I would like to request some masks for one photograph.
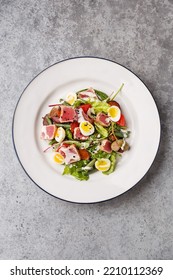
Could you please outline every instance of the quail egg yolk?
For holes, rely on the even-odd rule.
[[[101,158],[102,159],[98,159],[95,163],[95,166],[97,170],[102,171],[107,171],[110,167],[110,160],[109,159]]]
[[[80,130],[83,135],[86,136],[92,135],[94,132],[94,127],[91,123],[87,121],[83,121],[82,123],[81,121],[79,128],[80,126]]]
[[[120,107],[115,106],[111,106],[108,110],[108,115],[111,120],[115,122],[119,121],[119,120],[121,116],[121,112],[119,108]]]
[[[54,161],[59,164],[63,164],[64,162],[64,158],[60,153],[56,153],[54,156]]]
[[[66,97],[66,102],[70,104],[71,105],[73,105],[77,99],[77,97],[76,93],[69,93]]]

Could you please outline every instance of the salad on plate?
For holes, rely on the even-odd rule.
[[[129,145],[127,142],[130,132],[127,127],[126,120],[119,103],[114,100],[117,95],[122,89],[124,85],[123,83],[116,93],[113,92],[110,96],[103,92],[96,89],[90,88],[84,89],[77,92],[72,92],[67,95],[65,99],[60,99],[57,104],[50,104],[49,107],[50,111],[43,117],[43,124],[41,134],[41,138],[48,142],[48,147],[43,152],[52,151],[54,162],[60,165],[64,165],[63,175],[70,175],[79,180],[89,180],[89,175],[95,171],[100,171],[103,175],[108,175],[114,172],[116,167],[117,161],[124,151],[129,150]]]

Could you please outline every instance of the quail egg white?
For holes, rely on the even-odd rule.
[[[114,122],[120,121],[119,120],[121,116],[121,111],[119,107],[117,106],[111,106],[108,110],[108,115],[110,119]]]
[[[89,136],[93,134],[94,132],[94,127],[90,122],[86,121],[82,121],[80,124],[79,128],[80,128],[81,133],[85,136]]]

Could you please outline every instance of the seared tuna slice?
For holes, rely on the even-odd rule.
[[[78,95],[79,98],[82,99],[86,100],[91,99],[98,99],[98,98],[93,88],[89,88],[89,89],[82,92],[79,92]]]
[[[81,123],[83,121],[88,121],[92,123],[93,123],[93,119],[89,118],[89,116],[84,112],[82,108],[77,108],[75,109],[76,113],[76,118],[78,123]]]
[[[98,113],[96,118],[96,122],[97,122],[103,126],[105,126],[106,127],[110,125],[110,120],[108,116],[106,114],[102,113]]]
[[[79,161],[80,160],[80,156],[77,149],[76,148],[74,144],[72,145],[71,145],[67,147],[65,147],[62,145],[63,146],[59,148],[58,152],[63,156],[65,160],[65,164],[68,164]]]
[[[57,129],[55,125],[47,125],[42,127],[41,138],[45,140],[52,140],[54,137]]]
[[[76,114],[75,109],[69,106],[62,105],[61,107],[60,120],[61,123],[72,122],[75,120],[76,120]]]
[[[85,119],[83,113],[84,113],[82,108],[77,108],[75,109],[76,115],[76,119],[78,123],[83,122],[81,121],[85,121]]]
[[[75,127],[77,128],[74,128],[74,139],[79,140],[87,140],[88,138],[88,136],[84,136],[81,132],[79,127]]]
[[[60,118],[58,117],[54,117],[56,116],[52,117],[52,121],[55,123],[60,123]]]
[[[106,139],[102,141],[100,146],[100,150],[105,151],[103,152],[111,153],[112,151],[111,146],[111,142],[108,140]]]
[[[59,107],[53,107],[50,112],[49,117],[51,118],[56,117],[60,117],[61,111],[61,106],[57,106]]]
[[[51,111],[50,112],[49,117],[56,123],[61,123],[74,122],[72,121],[76,120],[76,114],[75,109],[71,108],[73,107],[62,105],[57,106],[59,107],[53,107]]]

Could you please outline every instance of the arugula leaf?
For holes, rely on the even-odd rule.
[[[89,88],[84,88],[86,89],[82,89],[76,92],[77,95],[79,93],[85,91]]]
[[[95,92],[101,100],[106,100],[104,99],[108,98],[108,95],[105,93],[101,91],[95,89],[94,88]]]
[[[121,130],[121,127],[117,125],[117,124],[112,122],[112,126],[113,134],[117,137],[121,139],[124,138],[124,135]]]
[[[114,133],[116,137],[117,137],[121,139],[125,137],[124,136],[122,132],[120,131],[115,131]]]

